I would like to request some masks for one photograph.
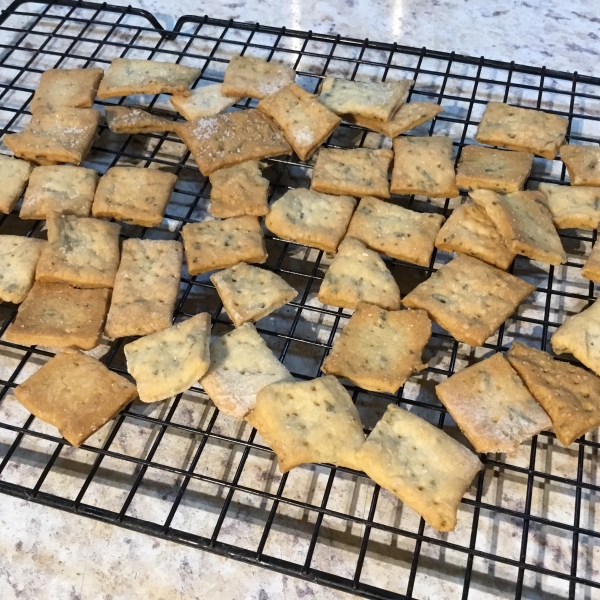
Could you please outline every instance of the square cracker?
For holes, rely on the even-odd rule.
[[[422,516],[429,525],[440,531],[452,531],[456,527],[458,504],[476,475],[483,467],[476,455],[441,430],[419,417],[390,403],[386,412],[371,433],[357,454],[357,459],[365,473],[377,483],[395,495],[403,502]]]
[[[404,136],[393,139],[394,159],[394,165],[391,181],[391,192],[397,194],[416,194],[431,197],[441,197],[446,198],[460,195],[456,182],[451,138],[438,136],[432,137],[410,137]]]
[[[314,380],[290,383],[273,383],[258,392],[255,408],[248,417],[248,421],[257,429],[261,436],[276,454],[280,471],[284,473],[303,463],[327,463],[357,469],[355,457],[365,438],[358,412],[349,394],[335,377],[321,377]]]
[[[349,196],[333,196],[302,188],[288,190],[280,199],[271,204],[270,211],[265,220],[266,227],[280,238],[304,245],[318,248],[326,252],[335,252],[346,231],[357,201]]]
[[[221,87],[221,93],[225,96],[238,98],[247,97],[262,99],[276,92],[283,87],[293,82],[295,78],[295,71],[284,65],[264,60],[253,56],[233,56],[230,61],[225,71],[223,83]]]
[[[182,261],[182,245],[179,241],[156,240],[146,240],[132,238],[123,242],[121,262],[115,279],[113,295],[106,323],[106,336],[113,338],[150,334],[167,328],[172,324],[173,313],[179,290]]]
[[[260,101],[257,108],[272,118],[283,131],[286,138],[300,159],[306,161],[312,154],[331,134],[341,122],[340,118],[324,106],[312,95],[296,84],[292,83]]]
[[[79,446],[96,431],[109,421],[136,396],[136,387],[125,378],[111,371],[96,359],[71,348],[67,348],[51,359],[23,383],[16,387],[14,393],[18,401],[39,419],[56,427],[64,438],[75,447]]]
[[[33,114],[40,109],[54,109],[62,107],[89,108],[93,105],[97,90],[104,73],[103,68],[85,68],[81,69],[53,69],[43,72],[31,103],[30,109]]]
[[[181,231],[185,248],[187,268],[190,275],[196,275],[217,269],[228,268],[240,262],[255,263],[262,263],[266,261],[267,257],[263,234],[258,218],[249,216],[244,216],[227,219],[185,224]]]
[[[351,81],[327,76],[321,83],[319,91],[319,101],[330,110],[339,115],[351,114],[377,120],[381,122],[388,122],[399,107],[406,101],[409,91],[413,84],[412,80],[389,81],[383,82],[367,82]]]
[[[471,145],[463,148],[457,168],[456,183],[459,188],[470,190],[482,188],[491,190],[501,193],[507,193],[522,190],[531,171],[534,157],[532,153],[499,150],[475,145]]]
[[[380,198],[390,198],[388,172],[394,155],[392,151],[383,149],[377,150],[366,148],[346,149],[322,148],[319,152],[313,171],[310,190],[331,194],[357,196],[372,196]]]
[[[449,332],[456,340],[476,346],[481,346],[516,309],[521,302],[535,290],[535,286],[472,257],[460,255],[437,271],[428,279],[412,290],[401,302],[409,308],[420,308],[427,311],[431,319]]]
[[[165,119],[138,108],[126,106],[106,106],[105,113],[107,124],[110,130],[115,133],[128,133],[132,134],[148,132],[154,132],[159,133],[163,132],[176,131],[178,126],[178,122]]]
[[[575,228],[588,229],[596,229],[600,220],[600,189],[593,187],[576,187],[547,183],[540,183],[537,190],[544,195],[544,202],[551,214],[553,223],[557,229]]]
[[[600,243],[595,243],[586,262],[581,271],[581,275],[585,278],[590,280],[596,283],[600,283]]]
[[[241,97],[228,97],[222,95],[221,83],[199,87],[191,90],[189,96],[180,96],[176,95],[170,96],[170,101],[173,107],[187,120],[196,120],[201,118],[213,116],[220,113],[229,108],[241,100]]]
[[[36,266],[40,256],[46,244],[45,240],[12,235],[0,235],[0,301],[18,304],[24,301],[33,284]]]
[[[0,213],[9,214],[17,203],[26,185],[32,171],[32,166],[26,161],[3,155],[0,155],[0,180],[2,184],[0,191]]]
[[[324,373],[347,378],[360,387],[367,390],[395,394],[413,372],[421,370],[427,366],[421,362],[421,354],[431,335],[431,322],[424,310],[407,310],[387,311],[376,306],[365,302],[359,302],[355,311],[335,342],[321,369]]]
[[[18,157],[43,165],[68,162],[78,164],[85,158],[97,136],[96,132],[100,119],[100,112],[93,109],[83,109],[62,107],[54,110],[40,109],[34,114],[25,129],[15,134],[6,134],[3,141],[14,153]]]
[[[563,142],[568,126],[568,119],[539,110],[517,107],[497,102],[488,102],[486,109],[477,130],[476,139],[479,143],[504,147],[513,150],[530,152],[550,160],[554,159],[559,148]]]
[[[48,242],[43,251],[36,268],[36,280],[47,282],[63,282],[75,287],[86,288],[112,288],[119,263],[119,237],[121,225],[86,217],[79,217],[64,215],[51,211],[47,216]]]
[[[22,345],[65,346],[75,346],[84,350],[89,350],[96,347],[100,341],[110,295],[110,289],[77,289],[65,284],[35,282],[26,298],[20,306],[16,317],[5,333],[6,340]]]
[[[251,323],[246,323],[239,327],[213,340],[210,345],[210,368],[200,381],[200,383],[210,398],[221,412],[240,420],[255,408],[257,393],[267,385],[278,382],[294,380],[285,366],[278,360]]]
[[[493,222],[487,215],[485,210],[472,202],[467,201],[455,209],[439,231],[435,241],[435,246],[442,251],[450,253],[455,252],[472,256],[497,267],[506,270],[515,258],[516,254],[508,249],[502,237]]]
[[[372,249],[397,259],[423,266],[428,266],[434,247],[435,238],[444,220],[443,216],[432,213],[420,213],[386,202],[370,197],[361,198],[359,206],[353,216],[348,229],[347,236],[356,238]]]
[[[566,145],[562,145],[559,150],[561,159],[565,164],[569,174],[570,184],[573,186],[600,186],[600,149],[596,146]]]
[[[189,87],[201,75],[201,70],[183,65],[173,63],[150,60],[119,58],[114,57],[97,91],[98,98],[102,100],[115,97],[137,94],[176,94],[186,96],[190,94]]]
[[[77,166],[67,165],[58,165],[54,166],[41,166],[33,169],[25,194],[19,217],[23,219],[46,219],[47,213],[51,211],[83,217],[89,216],[98,181],[98,175],[95,170]]]
[[[238,327],[247,321],[255,322],[288,303],[299,293],[282,278],[273,272],[243,263],[239,263],[231,268],[217,272],[210,277],[223,303],[224,307],[235,326]]]
[[[566,262],[567,257],[553,223],[551,214],[546,205],[544,194],[536,191],[521,191],[500,196],[491,190],[480,190],[471,191],[470,196],[479,206],[483,208],[500,233],[506,245],[511,251],[548,264],[557,265]]]
[[[247,215],[260,217],[265,215],[269,212],[268,203],[268,197],[269,181],[261,175],[261,167],[265,166],[257,161],[250,161],[215,171],[209,176],[211,186],[209,211],[214,217],[225,218]]]
[[[93,217],[106,217],[146,227],[152,227],[160,224],[177,179],[176,174],[147,168],[117,166],[111,168],[102,176],[97,187],[92,208]]]
[[[576,439],[600,425],[600,379],[582,368],[554,359],[547,353],[514,341],[512,347],[505,356],[521,378],[535,399],[549,415],[556,435],[562,445],[567,447]]]
[[[400,290],[393,276],[378,253],[368,249],[361,241],[347,236],[341,243],[335,256],[326,272],[318,293],[318,301],[328,305],[354,309],[361,300],[388,310],[398,310],[400,306]]]
[[[202,174],[206,176],[217,170],[251,160],[255,160],[285,154],[291,154],[292,150],[285,138],[268,117],[256,109],[245,110],[221,114],[185,123],[178,128],[178,133],[192,154]]]
[[[144,402],[154,402],[169,398],[187,390],[205,374],[210,364],[209,346],[210,338],[211,321],[209,313],[201,313],[168,328],[138,339],[124,346],[128,371],[135,379],[140,400]]]
[[[436,387],[436,394],[447,410],[478,453],[514,452],[521,443],[542,431],[550,428],[552,424],[547,414],[533,398],[517,374],[502,354],[496,353],[491,357],[481,361],[453,375]]]

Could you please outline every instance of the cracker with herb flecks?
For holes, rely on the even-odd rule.
[[[173,107],[187,120],[195,120],[216,115],[229,108],[241,100],[241,97],[228,97],[222,95],[222,88],[221,84],[214,84],[193,89],[188,96],[182,96],[174,95],[170,97],[170,101]]]
[[[562,145],[559,150],[561,159],[565,164],[569,174],[570,184],[573,186],[600,186],[600,149],[596,146],[566,145]]]
[[[585,278],[590,280],[596,283],[600,283],[600,243],[595,243],[581,271],[581,275]]]
[[[45,240],[12,235],[0,235],[0,301],[18,304],[24,301],[34,282],[35,270],[40,256],[46,244]]]
[[[87,68],[79,69],[51,69],[43,72],[31,103],[30,109],[33,114],[40,109],[54,109],[63,107],[84,108],[90,108],[94,103],[98,87],[105,71],[101,68]]]
[[[596,229],[600,220],[600,189],[593,187],[575,187],[546,183],[540,183],[537,190],[544,195],[543,201],[551,214],[552,220],[556,228],[561,229],[569,228]]]
[[[17,203],[26,185],[32,171],[32,166],[26,161],[3,155],[0,155],[0,180],[2,184],[0,191],[0,213],[9,214],[13,209]]]
[[[106,106],[105,113],[107,124],[110,130],[115,133],[125,133],[132,134],[150,132],[160,133],[163,132],[175,131],[178,125],[177,122],[168,120],[157,116],[138,108],[126,106]]]

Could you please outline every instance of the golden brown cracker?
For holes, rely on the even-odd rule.
[[[40,109],[54,109],[62,107],[89,108],[94,104],[97,90],[104,73],[102,68],[88,68],[78,69],[53,69],[43,72],[31,103],[30,109],[33,114]]]
[[[33,285],[36,267],[42,251],[46,245],[45,240],[13,235],[0,235],[0,301],[6,302],[19,303],[23,302]]]
[[[566,145],[562,145],[559,150],[561,159],[565,164],[569,174],[570,184],[573,186],[600,186],[600,149],[596,146]]]
[[[32,171],[32,166],[26,161],[3,155],[0,155],[0,181],[2,181],[2,186],[0,190],[0,213],[8,214],[13,210],[26,186]]]
[[[188,121],[195,120],[216,115],[231,107],[241,100],[241,97],[228,97],[222,95],[221,84],[213,84],[193,89],[188,96],[182,96],[174,95],[170,97],[170,101],[174,108]]]
[[[556,228],[561,229],[569,228],[596,229],[600,220],[600,189],[593,187],[576,187],[547,183],[540,183],[537,190],[544,195],[544,202],[551,214],[553,222]]]

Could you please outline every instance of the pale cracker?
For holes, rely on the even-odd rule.
[[[26,185],[32,171],[32,166],[26,161],[4,155],[0,155],[0,180],[2,183],[0,190],[0,213],[9,214],[13,209],[17,203]]]
[[[596,146],[562,145],[559,150],[561,159],[565,164],[569,174],[570,184],[573,186],[600,186],[600,148]]]
[[[94,104],[97,90],[104,73],[103,68],[84,68],[80,69],[53,69],[43,72],[31,103],[30,109],[33,114],[40,109],[54,109],[62,107],[89,108]]]
[[[231,107],[242,99],[239,97],[231,97],[223,96],[221,92],[221,84],[212,84],[191,90],[189,96],[180,96],[176,95],[170,96],[170,101],[173,107],[187,120],[195,120],[216,115]]]
[[[481,346],[516,309],[521,302],[535,290],[535,286],[472,257],[460,255],[441,268],[428,279],[419,285],[403,298],[402,303],[409,308],[420,308],[427,311],[430,318],[450,333],[456,340],[475,346]]]
[[[581,275],[585,278],[590,280],[596,283],[600,283],[600,244],[596,241],[581,271]]]
[[[24,301],[34,282],[35,271],[40,255],[46,244],[45,240],[12,235],[0,235],[0,301],[18,304]]]
[[[600,220],[600,189],[593,187],[576,187],[547,183],[540,183],[537,190],[544,195],[544,202],[551,214],[553,222],[556,228],[561,229],[569,228],[596,229]]]
[[[107,124],[110,130],[115,133],[125,133],[132,134],[150,132],[160,133],[165,132],[176,131],[178,126],[177,122],[165,119],[138,108],[126,106],[105,106],[105,113]]]
[[[458,506],[462,497],[471,484],[474,477],[483,467],[476,455],[441,430],[419,417],[390,403],[386,412],[371,433],[357,454],[357,459],[365,473],[378,484],[398,497],[401,501],[421,515],[428,524],[439,531],[452,531],[456,527]]]

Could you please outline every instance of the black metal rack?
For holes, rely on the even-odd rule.
[[[158,406],[133,403],[79,449],[73,449],[52,430],[20,408],[11,390],[54,353],[43,348],[23,347],[0,339],[0,492],[231,557],[369,598],[419,598],[443,589],[444,597],[478,598],[481,590],[497,590],[497,598],[596,598],[600,588],[600,485],[598,432],[592,432],[564,450],[551,432],[540,434],[513,456],[483,456],[485,467],[461,504],[458,529],[449,535],[437,533],[361,473],[325,465],[307,465],[282,476],[275,471],[273,455],[251,428],[220,415],[199,387]],[[0,32],[12,41],[0,43],[0,125],[2,134],[20,129],[28,118],[28,106],[41,71],[54,67],[105,66],[116,56],[169,60],[202,67],[202,79],[219,81],[230,56],[244,52],[284,62],[297,70],[300,83],[312,92],[326,73],[352,78],[414,78],[413,99],[428,99],[446,108],[437,119],[418,128],[421,135],[451,135],[458,155],[465,144],[471,143],[486,102],[493,99],[548,110],[570,118],[569,140],[594,144],[600,143],[600,78],[410,47],[194,16],[181,16],[172,32],[165,30],[148,11],[86,2],[15,1],[1,14]],[[433,385],[487,352],[506,349],[514,338],[545,349],[551,333],[567,315],[585,308],[594,298],[594,286],[578,274],[597,232],[562,231],[561,236],[570,259],[566,265],[545,270],[518,257],[511,271],[537,284],[537,291],[481,350],[462,345],[436,327],[426,353],[431,365],[392,397],[347,386],[369,428],[390,401],[403,404],[457,437],[456,427],[433,393]],[[339,327],[349,318],[348,312],[321,306],[315,299],[328,258],[321,253],[268,236],[268,266],[298,288],[301,299],[259,323],[259,332],[298,379],[315,377]],[[86,164],[102,172],[116,163],[130,162],[173,170],[180,177],[162,227],[152,230],[125,225],[123,235],[179,239],[182,224],[203,219],[209,190],[184,145],[170,134],[116,136],[103,127]],[[215,332],[231,328],[209,279],[183,274],[175,318],[210,310]],[[268,160],[273,198],[291,187],[307,185],[310,167],[292,158]],[[404,294],[450,258],[438,252],[427,268],[388,260]],[[326,144],[339,147],[390,144],[380,136],[345,123]],[[563,163],[536,159],[530,183],[565,180]],[[396,197],[391,200],[411,208],[448,214],[457,201]],[[43,223],[20,221],[16,213],[0,218],[0,232],[39,236]],[[121,339],[106,346],[102,360],[113,370],[126,375]],[[152,112],[177,119],[164,98],[158,96],[147,105]],[[17,306],[1,305],[0,335],[14,318]],[[247,100],[237,108],[255,105]]]

